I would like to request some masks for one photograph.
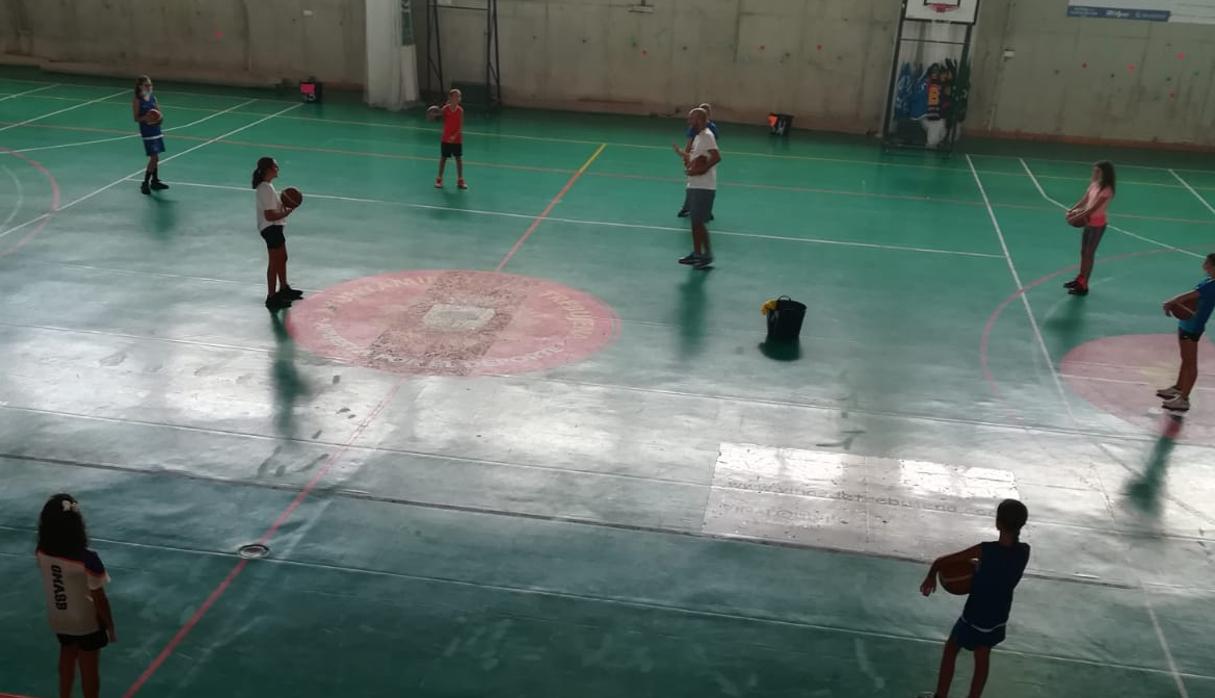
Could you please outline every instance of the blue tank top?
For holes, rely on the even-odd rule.
[[[1007,623],[1010,614],[1014,591],[1021,578],[1030,557],[1030,546],[1019,542],[1011,546],[1004,546],[996,542],[981,543],[981,553],[979,566],[973,578],[971,591],[964,608],[963,617],[970,625],[983,631],[993,630]]]
[[[140,122],[140,132],[142,137],[146,139],[160,137],[162,133],[160,124],[152,125]],[[142,117],[146,115],[148,111],[158,108],[158,102],[154,95],[146,99],[139,97],[139,116]]]

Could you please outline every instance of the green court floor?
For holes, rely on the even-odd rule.
[[[308,106],[271,92],[158,84],[168,148],[160,173],[172,189],[147,198],[137,191],[144,160],[131,120],[126,82],[8,70],[0,72],[0,448],[0,695],[54,696],[56,653],[32,556],[37,513],[47,495],[66,490],[80,498],[96,548],[109,567],[120,641],[103,652],[104,696],[605,696],[910,696],[933,687],[939,650],[963,599],[917,594],[928,560],[994,536],[994,505],[1011,495],[1028,503],[1033,554],[987,696],[1215,697],[1215,458],[1215,351],[1206,343],[1194,409],[1182,420],[1163,415],[1153,394],[1176,370],[1174,330],[1159,301],[1198,282],[1202,256],[1215,249],[1215,167],[1193,155],[976,142],[949,158],[883,153],[872,140],[802,133],[777,141],[760,128],[723,124],[712,272],[676,265],[689,246],[680,169],[669,144],[682,136],[679,120],[525,111],[467,116],[465,151],[469,191],[433,188],[439,128],[421,116],[369,110],[351,97]],[[264,310],[265,247],[255,231],[250,172],[263,154],[307,197],[287,225],[291,280],[307,297],[278,316]],[[1079,246],[1061,211],[1081,194],[1094,158],[1114,159],[1120,184],[1089,297],[1065,295]],[[761,303],[784,293],[809,305],[799,346],[765,346]],[[964,657],[954,694],[964,696],[971,663]],[[265,558],[241,557],[242,545],[268,545]]]

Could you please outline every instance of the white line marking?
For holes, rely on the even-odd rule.
[[[48,113],[19,122],[0,127],[0,132],[32,123],[49,117],[96,103],[105,101],[124,94],[128,94],[129,90],[122,90],[122,91],[101,97]]]
[[[986,253],[937,249],[824,239],[769,235],[765,234],[714,230],[712,234],[738,237],[775,240],[811,244],[835,245],[894,251],[951,255],[981,258],[1002,259],[1002,255]],[[457,208],[405,202],[327,194],[308,193],[309,198],[326,199],[357,203],[377,204],[456,213],[514,218],[531,220],[535,215],[497,211]],[[646,225],[570,218],[548,217],[546,221],[573,224],[623,228],[628,229],[665,231],[685,233],[688,229],[680,227]],[[174,186],[196,187],[240,192],[252,194],[252,189],[229,185],[218,185],[174,180]]]
[[[0,225],[0,232],[8,225],[21,209],[24,200],[23,187],[19,179],[13,171],[6,166],[0,164],[0,167],[12,180],[15,186],[17,195],[16,200],[12,209],[4,221]]]
[[[1189,698],[1189,694],[1181,677],[1175,661],[1150,600],[1146,587],[1140,586],[1144,596],[1144,602],[1156,634],[1165,656],[1169,672],[1174,680],[1181,698]]]
[[[66,148],[140,138],[139,133],[95,140],[28,148],[16,149],[8,152],[21,153]],[[245,102],[188,123],[178,126],[164,129],[165,133],[189,128],[219,116],[230,112],[258,101],[257,99],[252,99]]]
[[[1140,581],[1141,589],[1144,595],[1144,603],[1165,656],[1168,667],[1168,673],[1173,677],[1181,698],[1188,698],[1188,694],[1162,630],[1160,626],[1146,589]],[[1047,195],[1024,160],[1020,159],[1021,164],[1042,196],[1065,210],[1067,207]],[[1180,252],[1200,257],[1202,256],[1124,231],[1113,226],[1108,226],[1114,229],[1145,241]],[[1075,418],[1069,406],[1069,414],[1072,418],[1073,425],[1075,425]],[[1055,372],[1056,383],[1060,381],[1058,372]],[[1025,300],[1025,294],[1022,294],[1022,299]],[[1037,333],[1037,327],[1035,322],[1035,330]],[[975,174],[976,181],[979,175]],[[1062,387],[1060,382],[1060,391]]]
[[[1173,169],[1169,169],[1170,174],[1175,178],[1201,202],[1204,207],[1208,209],[1211,213],[1215,214],[1215,208],[1202,196],[1184,179],[1179,175]]]
[[[145,170],[141,168],[93,191],[65,204],[54,211],[50,211],[16,226],[0,234],[0,238],[33,224],[61,211],[70,208],[103,192],[127,181],[132,177],[141,173]],[[215,137],[181,152],[161,160],[161,163],[168,162],[229,137],[235,134],[258,125],[275,117],[293,110],[303,105],[301,102],[259,119],[255,121]]]
[[[1139,235],[1113,225],[1108,225],[1108,228],[1148,243],[1167,249],[1198,258],[1205,258],[1205,255],[1199,254],[1170,245],[1151,238]],[[1045,192],[1037,178],[1027,164],[1024,159],[1019,158],[1021,165],[1042,197],[1066,211],[1068,207],[1050,196]]]
[[[1072,426],[1076,425],[1075,415],[1049,350],[1047,346],[1021,279],[1013,261],[1000,225],[980,177],[969,154],[966,154],[966,160],[987,209],[991,222],[996,233],[1007,264],[1032,327],[1035,338],[1050,371],[1055,386],[1071,420]]]
[[[0,101],[5,101],[11,99],[46,90],[59,86],[59,83],[51,83],[38,88],[27,90],[25,91],[7,95],[0,97]]]

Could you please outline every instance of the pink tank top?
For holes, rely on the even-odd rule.
[[[1102,203],[1091,211],[1088,220],[1088,225],[1092,227],[1101,227],[1107,225],[1107,209],[1112,198],[1112,193]],[[1092,204],[1103,191],[1097,183],[1091,183],[1088,189],[1086,201],[1086,206]]]

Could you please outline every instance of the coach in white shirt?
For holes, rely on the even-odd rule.
[[[716,190],[716,167],[721,159],[715,136],[707,127],[708,115],[705,109],[697,107],[688,113],[688,124],[696,133],[690,148],[685,151],[676,146],[675,150],[683,160],[687,181],[687,201],[692,230],[693,252],[678,261],[698,269],[708,269],[713,263],[707,223],[711,219]]]

